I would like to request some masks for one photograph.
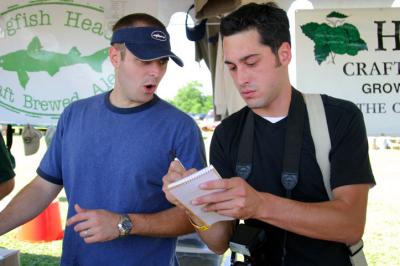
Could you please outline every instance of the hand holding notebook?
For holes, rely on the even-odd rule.
[[[191,204],[192,200],[205,195],[219,191],[221,191],[220,189],[210,190],[204,190],[199,188],[199,185],[208,181],[221,179],[220,175],[212,165],[211,165],[203,169],[186,177],[169,184],[168,186],[169,192],[175,196],[178,201],[182,204],[195,215],[205,224],[209,226],[216,222],[227,220],[233,220],[234,218],[227,216],[221,215],[215,212],[205,212],[202,210],[203,206],[195,205]]]

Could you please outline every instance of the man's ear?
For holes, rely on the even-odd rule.
[[[292,56],[291,49],[291,45],[287,42],[283,42],[279,48],[278,50],[278,54],[280,61],[281,64],[285,65],[289,65],[289,64],[291,61]]]
[[[120,63],[121,59],[121,51],[117,48],[115,46],[111,46],[109,50],[109,57],[111,62],[114,67],[118,67]]]

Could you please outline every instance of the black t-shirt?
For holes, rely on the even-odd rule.
[[[15,175],[14,171],[13,170],[10,158],[2,136],[0,132],[0,183],[8,180],[14,177]]]
[[[368,183],[375,184],[368,155],[368,142],[364,123],[361,111],[354,104],[350,102],[323,95],[322,99],[324,104],[332,146],[329,156],[331,167],[331,177],[330,181],[332,189],[344,185]],[[272,123],[256,114],[254,120],[254,128],[253,169],[248,181],[256,190],[284,197],[286,193],[280,181],[283,161],[283,155],[287,117],[276,123]],[[313,239],[288,232],[286,248],[287,250],[286,265],[351,265],[348,256],[348,250],[344,244],[328,241]],[[236,175],[235,171],[238,149],[238,145],[244,124],[249,108],[245,107],[224,120],[216,129],[212,139],[210,151],[210,162],[225,179]],[[303,142],[300,156],[299,177],[298,183],[292,191],[292,199],[304,202],[319,202],[329,200],[324,186],[321,172],[316,160],[314,145],[311,136],[307,113],[306,115]],[[265,251],[270,265],[280,265],[282,253],[283,230],[271,225],[255,220],[247,220],[245,224],[262,227],[266,230],[267,240]]]

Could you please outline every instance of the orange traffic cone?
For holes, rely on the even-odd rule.
[[[63,239],[64,233],[61,226],[61,218],[60,213],[59,202],[57,201],[51,203],[45,210],[36,217],[30,221],[19,227],[17,234],[17,239],[33,242],[46,242]]]

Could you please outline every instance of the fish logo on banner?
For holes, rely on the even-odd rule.
[[[0,56],[0,67],[8,71],[12,71],[17,73],[20,85],[25,89],[29,79],[28,72],[34,72],[45,71],[51,76],[53,76],[59,72],[61,67],[65,67],[77,64],[88,64],[95,72],[102,72],[102,64],[108,56],[108,48],[100,50],[89,56],[82,56],[79,50],[75,46],[66,54],[48,51],[43,50],[40,41],[38,37],[34,37],[28,46],[26,50],[21,50]]]
[[[108,59],[108,49],[112,33],[105,28],[105,19],[103,7],[98,5],[69,0],[54,0],[52,1],[28,1],[16,4],[12,1],[4,1],[0,6],[0,76],[0,123],[47,125],[55,125],[62,112],[71,102],[108,91],[114,86],[114,75],[112,66]]]

